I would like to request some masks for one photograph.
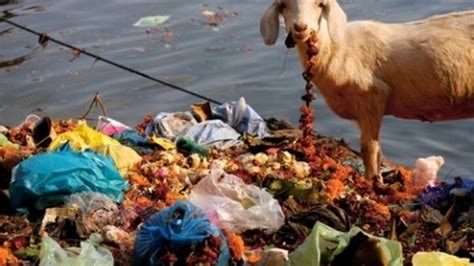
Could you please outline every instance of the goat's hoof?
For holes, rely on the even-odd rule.
[[[373,185],[374,191],[381,192],[385,191],[388,187],[388,185],[384,183],[383,177],[380,175],[374,175],[372,178]]]

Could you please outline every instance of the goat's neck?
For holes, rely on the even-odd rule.
[[[345,37],[342,38],[339,43],[336,43],[331,40],[327,27],[321,27],[321,30],[317,33],[318,40],[317,45],[319,49],[319,54],[311,59],[313,64],[312,73],[315,75],[313,79],[316,84],[318,80],[323,80],[332,79],[331,75],[333,66],[332,67],[332,62],[334,58],[339,57],[345,52],[343,43],[345,39]],[[307,44],[299,42],[297,46],[298,51],[303,69],[305,68],[305,63],[308,59],[306,52],[307,48]]]

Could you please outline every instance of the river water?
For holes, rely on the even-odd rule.
[[[245,97],[248,103],[264,117],[273,116],[286,119],[296,125],[299,117],[300,96],[304,93],[304,83],[296,52],[289,51],[287,58],[282,35],[277,45],[270,47],[263,45],[259,33],[259,18],[271,1],[266,0],[212,1],[191,0],[146,1],[42,0],[0,0],[0,15],[39,31],[167,81],[223,102]],[[38,37],[0,22],[0,123],[10,125],[19,124],[30,112],[58,118],[78,117],[85,111],[95,92],[99,92],[111,117],[133,125],[138,124],[146,113],[187,110],[190,105],[200,100],[116,68],[94,60],[83,55],[73,61],[72,51],[51,43],[44,49],[36,42]],[[474,176],[474,120],[466,120],[430,124],[387,117],[383,122],[382,145],[384,155],[395,162],[411,166],[417,158],[432,155],[443,155],[446,161],[441,174],[446,177]],[[389,22],[400,22],[424,18],[431,15],[454,11],[474,9],[474,0],[367,0],[363,1],[339,0],[350,20],[368,19]],[[350,122],[339,118],[330,112],[321,97],[315,102],[316,116],[315,128],[322,134],[344,139],[358,150],[358,129]],[[151,28],[133,27],[134,23],[142,16],[169,15],[170,19],[163,25]],[[226,14],[215,25],[202,16],[204,10]]]

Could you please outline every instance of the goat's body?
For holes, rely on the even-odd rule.
[[[415,22],[399,24],[386,24],[369,21],[348,22],[345,37],[345,44],[333,52],[328,60],[316,70],[315,81],[331,109],[344,118],[357,120],[359,104],[368,104],[367,95],[378,96],[378,104],[383,104],[384,114],[409,119],[417,119],[425,121],[438,121],[474,117],[474,12],[462,12],[442,16],[438,16]],[[358,95],[362,98],[358,105]],[[380,90],[375,92],[370,90]]]
[[[434,122],[438,121],[470,118],[474,117],[474,11],[438,16],[410,23],[388,24],[370,21],[348,22],[342,43],[332,44],[324,26],[318,35],[321,47],[321,53],[314,59],[313,81],[318,87],[329,107],[342,118],[354,120],[360,126],[362,153],[367,177],[377,174],[380,161],[380,150],[379,141],[382,118],[385,114],[401,118]],[[306,47],[300,43],[298,47],[302,63],[306,60],[305,53]]]
[[[274,44],[278,35],[278,11],[285,19],[286,28],[297,40],[296,44],[303,67],[307,60],[305,39],[309,38],[310,32],[316,32],[318,42],[319,54],[311,59],[312,81],[316,84],[328,105],[334,112],[343,118],[354,120],[361,129],[361,152],[364,162],[366,178],[378,175],[380,162],[380,131],[383,115],[390,115],[402,118],[426,121],[437,121],[470,118],[474,118],[474,11],[452,13],[412,22],[387,24],[371,21],[359,21],[347,23],[347,17],[336,0],[321,0],[315,2],[302,0],[277,0],[267,11],[261,21],[261,32],[266,44]]]

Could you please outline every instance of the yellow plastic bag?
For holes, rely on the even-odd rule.
[[[417,252],[413,257],[412,262],[413,266],[442,266],[446,265],[453,266],[469,266],[469,259],[465,258],[460,258],[441,252]]]
[[[86,149],[90,149],[103,155],[111,157],[120,173],[123,175],[136,163],[142,159],[134,150],[129,147],[121,145],[118,141],[95,130],[87,126],[87,123],[80,123],[74,130],[58,135],[49,146],[47,150],[52,151],[57,149],[67,142],[74,151],[83,151]]]
[[[176,145],[171,141],[165,138],[163,138],[157,137],[153,135],[151,138],[152,141],[156,144],[163,148],[165,150],[175,149],[176,147]]]

